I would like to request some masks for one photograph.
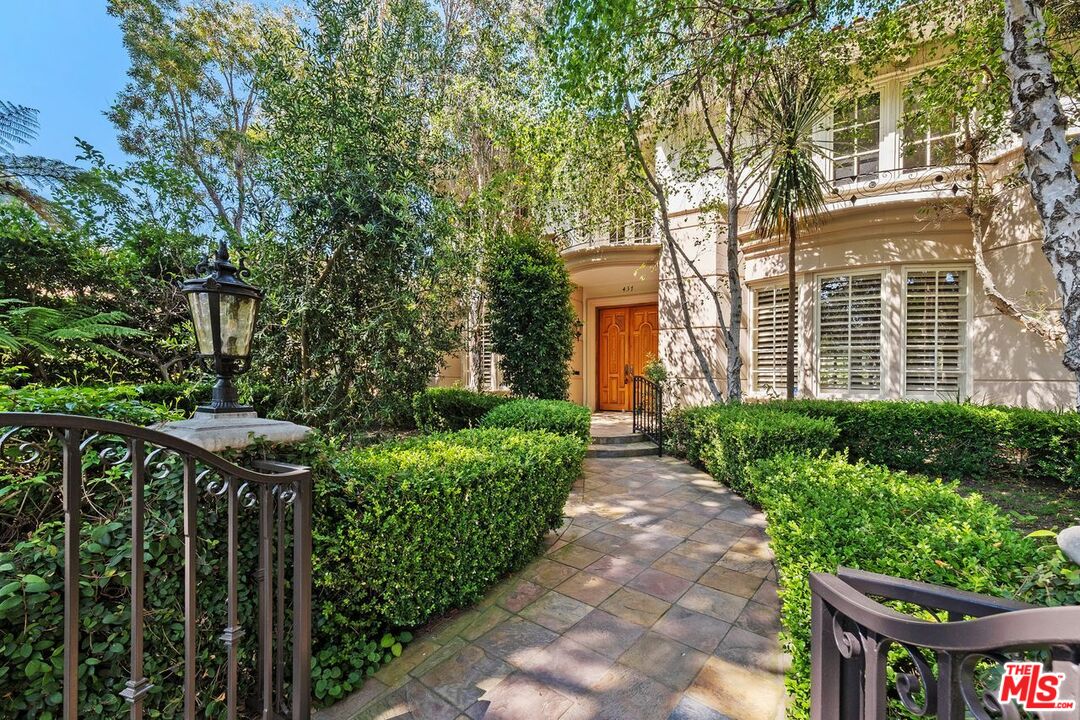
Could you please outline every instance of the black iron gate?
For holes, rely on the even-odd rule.
[[[812,658],[811,715],[813,720],[882,720],[887,717],[933,717],[939,720],[1041,718],[1059,720],[1080,718],[1080,711],[1026,712],[1011,702],[1003,705],[996,699],[1006,661],[1034,661],[1050,672],[1065,674],[1061,695],[1080,704],[1080,607],[1037,607],[1013,601],[841,567],[837,575],[814,573],[809,577],[812,594]]]
[[[663,456],[663,393],[660,385],[642,376],[633,375],[632,399],[633,432],[643,434],[658,446],[658,455]]]
[[[152,686],[144,671],[145,578],[143,548],[147,521],[147,483],[176,472],[182,481],[182,565],[184,636],[182,672],[183,719],[195,720],[205,711],[200,708],[196,646],[200,614],[197,566],[211,560],[198,556],[198,521],[201,503],[225,502],[226,621],[219,637],[224,646],[224,715],[231,719],[241,714],[255,714],[261,718],[310,718],[311,588],[311,538],[312,486],[309,468],[273,462],[252,463],[256,470],[242,468],[188,442],[160,432],[120,422],[77,416],[31,413],[0,413],[0,471],[35,473],[45,477],[60,473],[63,508],[63,719],[72,720],[89,715],[79,707],[80,636],[87,631],[80,622],[81,537],[84,509],[91,500],[87,479],[118,472],[130,479],[130,676],[121,695],[128,703],[132,720],[142,718],[144,699]],[[255,677],[254,697],[240,698],[238,645],[250,628],[242,627],[238,614],[241,578],[253,578],[258,606],[256,668],[247,668]],[[258,543],[256,568],[241,568],[240,531],[246,520]],[[285,659],[286,648],[291,646],[291,662]],[[291,629],[286,629],[286,615],[291,615]]]

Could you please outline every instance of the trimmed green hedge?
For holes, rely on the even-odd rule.
[[[482,417],[495,407],[508,401],[506,396],[478,392],[457,387],[430,387],[415,395],[412,402],[415,422],[418,429],[426,433],[451,430],[459,430],[478,426]]]
[[[571,485],[580,473],[585,447],[578,439],[549,433],[493,429],[431,435],[348,451],[335,450],[318,437],[289,448],[257,447],[252,453],[312,466],[315,479],[314,546],[314,690],[318,705],[340,699],[402,650],[411,628],[448,609],[475,601],[492,584],[536,555],[544,531],[558,526]],[[62,671],[62,556],[56,553],[63,536],[57,467],[40,474],[0,465],[0,683],[0,718],[47,717],[58,715]],[[82,598],[84,633],[80,669],[82,707],[96,718],[121,714],[129,640],[128,585],[130,485],[123,472],[92,470],[86,486],[95,502],[84,509],[82,552],[84,582]],[[146,500],[155,520],[147,529],[146,601],[156,620],[147,626],[146,667],[154,687],[147,699],[148,716],[172,718],[182,714],[180,687],[174,673],[182,659],[181,510],[182,483],[178,465],[167,476],[151,478]],[[199,642],[200,692],[206,717],[220,717],[224,655],[216,635],[225,624],[224,562],[202,562],[199,567],[200,638]],[[50,410],[139,422],[167,419],[173,411],[127,399],[131,389],[114,392],[61,389],[20,394],[0,393],[3,410]],[[224,503],[199,502],[200,557],[223,559]],[[240,648],[243,692],[251,688],[255,633],[246,635]],[[242,566],[254,568],[256,522],[246,522],[240,530]],[[252,586],[241,583],[241,623],[252,628],[256,610]],[[96,457],[91,449],[84,460],[93,466]],[[250,457],[231,456],[243,464]]]
[[[812,572],[835,572],[840,565],[994,595],[1009,595],[1023,584],[1028,568],[1038,563],[1041,553],[1035,542],[1021,537],[996,507],[975,496],[962,497],[951,484],[863,463],[849,464],[842,455],[813,457],[786,454],[758,462],[748,471],[748,481],[766,514],[780,578],[783,626],[793,663],[786,680],[790,696],[788,718],[808,717],[810,682],[810,621],[811,599],[807,576]]]
[[[772,456],[780,449],[817,454],[831,447],[838,433],[831,420],[811,418],[758,406],[738,405],[713,405],[680,409],[672,412],[664,419],[670,452],[706,469],[713,476],[736,491],[750,496],[753,492],[744,479],[748,466],[756,460]]]
[[[567,401],[555,400],[517,399],[501,404],[486,414],[482,419],[480,425],[486,428],[516,428],[524,430],[544,430],[563,435],[570,435],[578,438],[587,445],[590,439],[591,411],[587,408]]]
[[[146,425],[180,418],[184,415],[173,404],[144,399],[139,386],[129,385],[62,387],[44,387],[33,385],[16,389],[0,384],[0,412],[33,412],[84,415],[112,419],[139,425]]]
[[[982,478],[991,473],[1006,473],[1014,476],[1056,480],[1080,487],[1080,414],[1072,412],[1063,413],[997,406],[932,402],[884,401],[787,400],[770,402],[767,407],[833,420],[839,432],[835,449],[848,449],[852,456],[899,470],[924,473],[951,479],[966,477]]]

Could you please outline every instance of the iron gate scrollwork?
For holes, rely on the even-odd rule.
[[[1001,669],[1007,661],[1038,661],[1049,671],[1065,674],[1063,698],[1080,700],[1080,607],[1041,607],[929,584],[840,567],[836,575],[812,573],[811,716],[813,720],[877,720],[889,717],[933,717],[939,720],[1047,718],[1080,718],[1080,711],[1027,712],[1011,702],[1003,706],[997,699]],[[905,613],[884,604],[896,603]]]
[[[634,375],[632,387],[632,404],[633,432],[643,434],[658,446],[658,455],[663,456],[663,395],[662,388],[659,384],[639,375]]]
[[[63,519],[63,719],[72,720],[87,716],[79,708],[80,635],[85,631],[80,622],[81,535],[92,473],[120,473],[130,479],[131,548],[144,547],[148,519],[146,487],[177,473],[182,485],[182,569],[184,636],[182,669],[183,719],[201,718],[196,645],[200,612],[197,571],[200,561],[211,562],[199,556],[199,513],[205,502],[225,503],[225,517],[226,621],[219,638],[224,646],[224,715],[231,719],[252,712],[261,718],[310,718],[312,480],[309,468],[283,463],[260,461],[247,470],[191,443],[152,429],[96,418],[44,413],[0,413],[0,467],[26,472],[60,473]],[[130,676],[120,695],[128,703],[132,720],[142,718],[145,698],[153,686],[144,672],[146,598],[144,552],[130,552]],[[240,624],[241,577],[252,577],[257,599],[255,697],[240,698],[238,645],[249,630]],[[241,567],[240,531],[245,519],[257,524],[257,566],[252,573]],[[286,630],[286,587],[291,588],[291,632]],[[291,663],[283,656],[291,645]],[[291,564],[286,548],[291,545]]]

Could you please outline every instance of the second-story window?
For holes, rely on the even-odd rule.
[[[905,109],[903,125],[903,168],[907,171],[923,168],[951,165],[957,163],[957,147],[958,129],[955,116],[929,118],[924,122],[919,122],[916,117],[917,107],[909,104]]]
[[[841,103],[834,108],[833,123],[832,156],[833,164],[832,179],[836,182],[849,182],[873,178],[877,175],[879,167],[880,137],[880,93],[874,92]]]

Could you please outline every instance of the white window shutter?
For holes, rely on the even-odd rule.
[[[754,389],[764,391],[786,389],[787,334],[788,328],[788,300],[789,294],[787,285],[756,289],[754,297],[753,371]],[[798,331],[798,315],[796,314],[796,334]],[[796,342],[796,365],[798,347]]]
[[[908,270],[905,279],[905,394],[956,397],[966,391],[968,367],[967,336],[967,309],[969,286],[967,271],[951,269]]]
[[[879,392],[881,385],[881,292],[882,284],[880,272],[866,274],[823,277],[818,279],[818,386],[821,391],[864,394]]]

